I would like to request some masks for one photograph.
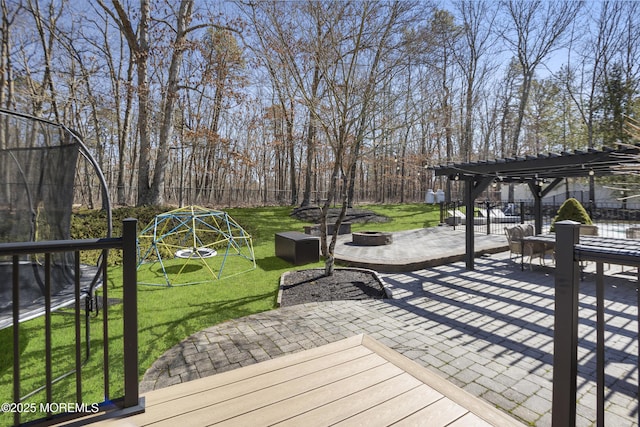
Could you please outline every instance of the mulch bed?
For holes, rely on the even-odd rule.
[[[342,300],[381,299],[386,297],[383,286],[373,272],[349,269],[335,269],[333,276],[324,276],[324,269],[312,269],[308,270],[291,271],[283,276],[281,292],[281,306],[288,306],[312,302]]]

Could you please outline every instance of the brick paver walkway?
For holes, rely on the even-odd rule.
[[[538,426],[550,426],[553,337],[553,275],[551,269],[537,267],[532,271],[521,271],[519,263],[509,259],[507,252],[477,258],[475,271],[467,271],[461,262],[411,272],[382,275],[394,294],[392,300],[345,301],[307,304],[282,308],[223,323],[194,334],[162,356],[147,372],[140,386],[142,392],[240,367],[289,353],[315,347],[356,334],[365,333],[523,421]],[[633,275],[617,274],[606,281],[607,355],[607,426],[637,426],[637,329],[636,288]],[[594,278],[588,274],[581,287],[578,398],[578,426],[593,425],[595,418],[595,305]]]

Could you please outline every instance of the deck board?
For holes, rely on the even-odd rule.
[[[400,369],[371,354],[336,366],[314,371],[302,376],[296,374],[295,366],[285,372],[296,375],[284,381],[280,378],[268,377],[277,382],[270,385],[264,378],[258,378],[258,383],[255,387],[249,382],[244,381],[217,388],[212,392],[208,392],[176,398],[168,405],[160,405],[140,415],[140,421],[143,425],[165,419],[171,418],[174,425],[195,425],[195,419],[205,418],[213,424],[256,409],[260,409],[319,387],[330,385],[347,377],[355,378],[371,376],[379,371],[375,370],[386,363],[389,367],[379,370],[385,375],[399,375]],[[175,412],[176,404],[184,413],[176,416]]]
[[[294,427],[308,425],[330,425],[341,421],[367,409],[374,407],[385,400],[390,396],[395,396],[403,393],[419,385],[419,381],[405,373],[367,387],[362,387],[350,394],[327,404],[289,419],[277,426],[289,426]]]
[[[319,411],[325,414],[324,419],[328,419],[323,408],[344,398],[351,402],[349,398],[359,391],[399,378],[402,374],[401,370],[390,364],[383,364],[374,369],[362,372],[356,375],[343,377],[343,379],[278,402],[263,410],[257,410],[246,413],[236,419],[224,423],[225,426],[244,426],[251,425],[253,420],[259,419],[262,425],[292,425],[296,426],[305,425],[305,422],[297,421],[296,414],[313,414]],[[318,422],[312,422],[308,425],[318,425]]]
[[[185,395],[209,392],[216,388],[241,381],[250,382],[264,375],[273,375],[278,376],[287,369],[304,370],[308,364],[318,370],[331,366],[331,363],[339,362],[340,359],[333,359],[329,358],[341,353],[345,360],[371,354],[371,351],[361,346],[359,341],[352,338],[335,342],[328,345],[289,355],[285,358],[278,358],[247,366],[241,369],[232,370],[224,373],[207,377],[199,381],[192,381],[153,391],[153,405],[159,405],[174,400],[176,395]],[[148,401],[147,408],[151,405]]]
[[[397,368],[392,370],[389,366],[380,365],[375,368],[363,371],[355,375],[341,378],[337,375],[326,376],[322,378],[309,378],[310,383],[304,383],[307,378],[303,378],[300,384],[287,383],[281,388],[274,388],[262,390],[258,393],[250,394],[234,402],[234,407],[229,408],[225,406],[228,411],[224,411],[225,421],[229,420],[234,416],[248,414],[250,419],[262,418],[262,413],[268,413],[271,409],[270,405],[278,403],[285,403],[282,409],[286,414],[295,413],[305,410],[311,405],[317,405],[313,400],[305,399],[296,405],[291,402],[292,398],[311,390],[316,390],[323,385],[321,393],[330,398],[332,391],[341,390],[348,394],[354,389],[389,378],[394,375],[398,375]],[[214,415],[219,420],[219,408],[208,407],[203,413],[206,419],[211,420],[210,415]],[[191,422],[181,425],[196,425]],[[182,418],[178,418],[179,423]]]
[[[472,413],[468,413],[449,425],[448,427],[491,427],[491,425],[474,414]]]
[[[523,426],[519,422],[394,351],[367,336],[360,335],[339,342],[205,378],[150,392],[145,395],[145,412],[127,418],[101,420],[92,424],[98,426],[212,426],[265,426],[269,425],[313,427],[335,424],[346,426],[377,425],[479,426]]]
[[[400,427],[417,427],[421,426],[428,427],[443,427],[448,425],[468,413],[467,409],[444,397],[426,406],[403,419],[393,425]]]
[[[425,384],[421,385],[401,394],[399,394],[375,406],[337,423],[336,426],[346,427],[367,426],[371,426],[371,420],[374,420],[381,425],[390,425],[413,413],[443,397],[444,396]]]

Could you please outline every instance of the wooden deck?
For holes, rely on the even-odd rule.
[[[289,426],[352,425],[445,426],[523,426],[518,421],[367,336],[360,335],[345,340],[216,375],[150,392],[145,395],[145,412],[131,417],[98,421],[91,425],[112,426],[203,426],[213,425],[236,426],[278,425]]]

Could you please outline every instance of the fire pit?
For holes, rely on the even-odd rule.
[[[352,242],[354,245],[365,246],[374,246],[387,245],[392,243],[392,234],[387,232],[362,231],[352,233]]]

